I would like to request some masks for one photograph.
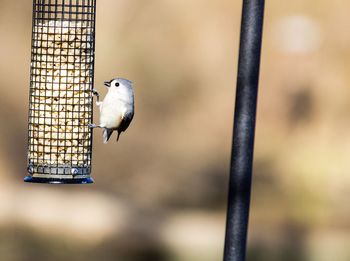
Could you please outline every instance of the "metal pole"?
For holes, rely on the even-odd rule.
[[[224,254],[224,261],[245,261],[247,235],[249,214],[253,157],[255,126],[257,97],[258,89],[260,58],[263,22],[264,10],[264,0],[243,0],[243,5],[241,27],[240,46],[238,70],[235,110],[230,176],[227,218]]]

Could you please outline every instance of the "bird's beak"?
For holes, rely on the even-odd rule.
[[[111,85],[111,81],[105,81],[104,84],[105,86],[110,87]]]

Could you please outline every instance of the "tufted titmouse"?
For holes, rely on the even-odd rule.
[[[114,130],[118,131],[117,142],[121,133],[127,129],[133,118],[134,114],[134,94],[132,84],[132,82],[126,79],[120,78],[116,78],[112,80],[104,82],[104,85],[108,87],[108,91],[103,101],[99,101],[99,96],[98,92],[94,88],[93,93],[97,98],[96,105],[100,107],[100,125],[93,124],[89,124],[89,127],[94,128],[104,128],[103,135],[103,142],[107,143]]]

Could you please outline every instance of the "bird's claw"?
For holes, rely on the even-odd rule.
[[[92,89],[93,96],[94,95],[98,97],[100,96],[97,90],[96,89]]]
[[[97,97],[97,102],[99,102],[99,99],[100,95],[96,89],[92,89],[91,91],[93,95]]]
[[[89,123],[88,126],[89,128],[93,128],[92,129],[97,127],[97,125],[95,124]]]

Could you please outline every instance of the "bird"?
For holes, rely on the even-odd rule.
[[[100,96],[96,89],[91,90],[97,98],[96,104],[99,108],[100,112],[100,125],[93,124],[89,124],[89,128],[103,128],[103,142],[107,143],[111,136],[114,130],[118,132],[117,141],[119,140],[121,133],[126,131],[130,124],[134,116],[134,94],[133,85],[131,81],[123,78],[115,78],[109,81],[105,81],[104,84],[108,89],[108,91],[102,102],[99,99]]]

